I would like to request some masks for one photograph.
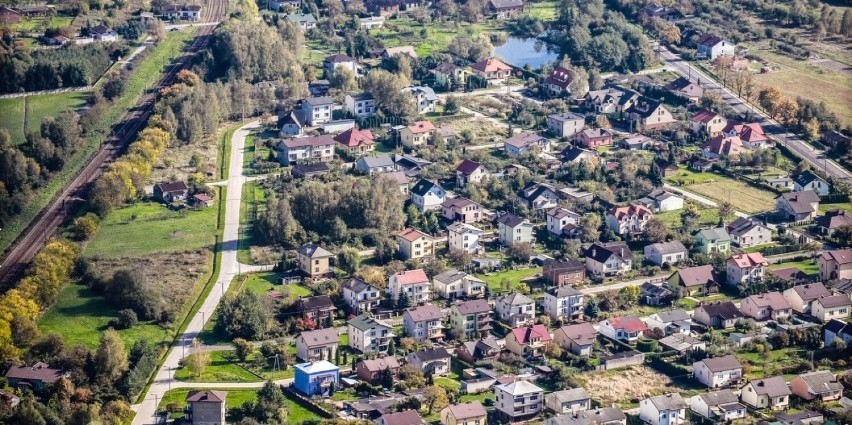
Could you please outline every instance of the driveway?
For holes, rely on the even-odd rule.
[[[171,388],[205,385],[184,383],[174,380],[173,371],[179,367],[181,358],[191,345],[193,340],[202,330],[207,320],[209,320],[240,268],[237,258],[242,187],[246,180],[242,173],[245,139],[252,130],[260,126],[259,121],[254,121],[239,128],[232,136],[231,156],[227,184],[227,199],[219,201],[226,202],[220,275],[215,285],[220,288],[214,288],[203,302],[200,309],[190,321],[185,331],[178,339],[167,354],[165,360],[157,372],[153,383],[141,403],[132,407],[136,413],[132,425],[157,424],[155,414],[158,400]],[[217,383],[217,387],[228,388],[232,385],[245,385]],[[250,384],[247,388],[253,388]]]

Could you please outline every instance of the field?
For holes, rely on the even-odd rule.
[[[186,368],[181,368],[175,371],[174,378],[181,381],[190,382],[261,382],[265,380],[277,380],[290,378],[294,377],[294,369],[276,370],[268,366],[264,361],[263,366],[259,368],[253,364],[263,356],[256,350],[244,365],[238,364],[235,359],[233,350],[209,351],[211,362],[199,376],[192,376]]]
[[[640,399],[669,392],[681,392],[679,388],[675,387],[673,381],[668,377],[645,366],[633,366],[628,368],[611,371],[595,371],[581,375],[585,382],[585,386],[592,398],[604,406],[609,406],[615,404],[625,407],[630,405],[634,399]]]
[[[471,144],[484,144],[502,141],[506,133],[505,127],[496,126],[492,121],[479,117],[468,117],[458,119],[449,119],[442,121],[442,125],[450,128],[454,131],[461,137],[468,135],[471,139]]]
[[[669,229],[673,230],[677,230],[682,227],[681,216],[682,210],[675,210],[673,211],[668,211],[655,214],[654,216],[668,225]],[[709,225],[717,225],[719,221],[719,216],[718,209],[713,208],[709,208],[699,204],[694,204],[697,206],[701,216],[700,219],[700,223],[702,226]]]
[[[385,47],[396,47],[402,45],[412,45],[419,56],[429,56],[434,52],[443,51],[451,39],[457,35],[467,33],[471,31],[475,34],[485,34],[499,30],[494,21],[490,21],[471,25],[452,22],[441,24],[434,23],[424,25],[407,18],[388,20],[386,27],[369,31],[373,35],[383,40]],[[425,36],[421,35],[424,28],[426,32]],[[393,29],[394,25],[398,29]]]
[[[54,28],[63,27],[71,25],[74,19],[73,17],[66,17],[56,16],[49,19],[45,17],[23,18],[19,22],[10,26],[10,30],[27,33],[37,32],[41,33],[48,28]]]
[[[94,239],[88,243],[84,251],[84,256],[111,258],[131,256],[139,258],[151,253],[193,250],[208,247],[212,248],[215,241],[217,216],[218,208],[212,207],[200,210],[185,209],[181,211],[172,211],[158,203],[138,203],[112,212],[104,219],[98,232]]]
[[[546,21],[551,21],[556,19],[557,13],[557,2],[553,1],[543,1],[545,2],[531,3],[526,4],[526,13],[533,17]]]
[[[220,389],[223,391],[227,391],[226,404],[227,409],[232,412],[228,417],[228,423],[234,423],[238,422],[240,418],[233,414],[246,402],[254,402],[257,398],[257,389]],[[288,412],[288,423],[297,424],[307,421],[321,421],[320,417],[288,397],[285,402],[285,406]],[[181,412],[170,415],[170,418],[183,418],[182,410],[186,405],[185,400],[192,389],[176,389],[167,392],[159,404],[159,409],[165,409],[169,403],[177,403]]]
[[[688,190],[707,197],[719,202],[723,201],[727,201],[734,205],[736,210],[752,214],[765,211],[773,210],[775,207],[775,200],[776,196],[774,193],[756,188],[739,181],[720,176],[716,181],[697,184],[692,184],[685,187]]]
[[[116,316],[117,310],[112,306],[101,296],[84,285],[78,284],[67,284],[60,292],[57,298],[57,303],[48,310],[39,321],[38,326],[43,335],[54,332],[61,334],[67,346],[82,344],[91,349],[96,349],[103,331],[107,329],[109,321]],[[133,328],[117,331],[128,349],[134,341],[144,338],[153,343],[159,343],[167,338],[169,332],[156,324],[146,323],[141,323]]]
[[[788,366],[794,364],[800,350],[796,348],[786,348],[784,349],[771,351],[767,353],[741,352],[736,355],[741,361],[746,360],[750,365],[745,375],[749,380],[758,379],[771,376],[776,375],[781,367]]]
[[[819,273],[819,265],[810,260],[806,259],[807,260],[803,260],[792,262],[785,262],[774,264],[769,265],[769,270],[774,270],[787,268],[791,267],[795,267],[807,274],[811,275],[815,275]]]
[[[824,213],[831,210],[842,209],[848,212],[852,213],[852,202],[845,202],[847,203],[824,204],[821,203],[819,206],[819,210],[820,214]]]
[[[476,276],[486,282],[492,291],[501,291],[501,281],[506,278],[513,286],[519,283],[523,279],[531,277],[536,274],[541,273],[542,269],[541,267],[533,267],[535,268],[530,268],[514,270],[508,270],[482,275],[478,275]]]
[[[65,93],[48,94],[7,99],[0,99],[0,109],[4,112],[0,118],[0,127],[9,131],[13,144],[20,144],[26,141],[26,133],[38,131],[44,117],[54,117],[66,109],[77,110],[85,104],[88,93],[84,92],[67,92]]]
[[[239,290],[253,292],[265,296],[272,290],[281,291],[284,286],[278,283],[278,274],[274,272],[260,272],[247,275],[246,280],[240,285]],[[289,291],[291,296],[308,296],[312,295],[312,291],[307,287],[297,284],[289,284],[285,286]]]
[[[0,99],[0,108],[3,112],[0,116],[0,128],[4,129],[9,132],[10,137],[13,144],[19,144],[25,142],[24,120],[25,122],[25,105],[24,98],[14,98],[10,99]]]
[[[681,167],[679,173],[674,176],[669,176],[664,179],[669,183],[679,185],[688,185],[709,182],[714,182],[722,179],[726,179],[726,177],[710,172],[697,172],[690,170],[685,167]]]

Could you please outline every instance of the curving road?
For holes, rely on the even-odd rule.
[[[788,131],[778,122],[752,106],[729,90],[723,87],[714,80],[663,46],[659,46],[659,56],[666,63],[667,67],[685,77],[697,80],[707,90],[719,93],[725,102],[738,113],[756,115],[766,134],[772,136],[798,156],[810,164],[816,169],[822,170],[830,176],[852,182],[852,173],[835,162],[827,158],[824,152],[816,149],[806,142]]]
[[[193,340],[202,330],[205,323],[209,320],[230,284],[237,275],[241,267],[237,259],[242,188],[247,179],[243,174],[243,158],[246,138],[251,131],[260,126],[259,120],[244,125],[233,133],[227,184],[227,199],[218,201],[226,203],[221,258],[221,269],[216,285],[203,302],[201,307],[167,354],[165,360],[156,374],[153,383],[141,403],[132,407],[136,414],[132,425],[158,424],[155,414],[158,402],[169,389],[181,387],[230,387],[234,384],[190,384],[177,381],[173,378],[174,372],[180,365],[180,361],[185,353],[189,352]],[[262,386],[263,382],[233,385],[233,387],[255,387]]]

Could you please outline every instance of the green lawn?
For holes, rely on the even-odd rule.
[[[127,257],[140,257],[151,253],[196,250],[203,247],[212,247],[215,241],[218,208],[212,207],[200,210],[188,209],[173,211],[158,203],[137,203],[111,212],[104,220],[95,238],[88,243],[84,251],[84,255],[112,258]]]
[[[686,185],[693,184],[704,183],[710,181],[717,181],[726,177],[710,172],[696,172],[681,166],[678,175],[666,177],[665,180],[670,183],[680,185],[681,183]]]
[[[266,295],[271,290],[279,291],[284,287],[278,281],[279,275],[275,272],[260,272],[247,275],[245,282],[242,283],[240,291],[250,291],[262,295]],[[289,288],[290,294],[297,297],[300,296],[304,297],[312,295],[312,291],[307,287],[297,284],[289,284],[285,286]]]
[[[676,230],[682,228],[681,216],[682,210],[675,210],[673,211],[668,211],[655,214],[654,217],[658,218],[668,225],[669,229]],[[702,226],[707,225],[717,225],[719,221],[718,209],[714,208],[710,208],[696,203],[701,216],[700,219],[700,223]]]
[[[89,92],[67,92],[62,93],[28,96],[26,99],[27,123],[26,132],[31,132],[39,130],[44,117],[56,117],[62,112],[69,109],[73,110],[77,110],[85,105]]]
[[[795,267],[807,274],[811,275],[815,275],[819,273],[819,266],[813,260],[808,259],[792,262],[785,262],[774,264],[769,265],[768,269],[773,270],[782,269],[791,267]]]
[[[824,204],[819,204],[819,210],[820,214],[823,214],[827,211],[838,209],[842,209],[848,212],[852,212],[852,202],[848,202],[844,203]]]
[[[26,33],[33,32],[42,32],[48,28],[56,28],[68,26],[73,22],[74,17],[70,17],[54,16],[48,21],[46,17],[22,18],[17,24],[10,25],[10,29],[13,31],[26,32]]]
[[[173,419],[183,418],[183,409],[186,405],[185,401],[190,392],[196,390],[190,389],[183,388],[167,391],[161,400],[158,406],[158,410],[164,410],[168,404],[176,402],[179,406],[181,412],[170,414],[169,418]],[[257,389],[218,389],[227,392],[226,401],[226,408],[230,410],[240,408],[246,401],[254,402],[257,398]],[[238,419],[232,417],[228,419]]]
[[[233,355],[234,351],[211,351],[210,356],[211,362],[199,376],[192,376],[186,368],[181,368],[174,372],[174,378],[181,381],[192,382],[258,382],[263,381],[263,379],[230,359]]]
[[[10,99],[0,99],[0,109],[3,113],[0,116],[0,128],[4,129],[9,132],[13,144],[19,144],[25,142],[24,120],[25,122],[25,102],[24,98],[12,98]]]
[[[794,364],[796,361],[800,350],[796,348],[784,348],[786,349],[777,350],[766,353],[742,352],[736,354],[737,358],[747,360],[750,364],[750,371],[744,375],[750,380],[759,379],[777,375],[781,367]]]
[[[67,345],[83,344],[90,348],[95,348],[98,344],[103,331],[107,329],[108,322],[117,315],[117,310],[101,296],[84,285],[74,284],[67,284],[60,292],[57,298],[58,302],[42,316],[38,324],[39,330],[44,334],[56,332],[62,335]],[[170,333],[156,324],[144,323],[129,329],[117,331],[128,348],[134,341],[144,338],[153,343],[157,343],[166,339]]]
[[[408,18],[387,20],[387,23],[399,27],[398,32],[387,27],[370,31],[370,34],[383,39],[385,47],[396,47],[402,45],[412,45],[419,57],[429,56],[434,52],[443,51],[451,39],[459,34],[464,34],[470,31],[475,34],[487,34],[501,29],[500,23],[492,20],[470,25],[455,25],[451,23],[444,24],[432,23],[424,25]],[[425,37],[420,34],[423,28],[427,29]]]
[[[542,1],[544,2],[532,3],[528,3],[526,7],[526,13],[533,17],[537,18],[543,21],[552,21],[556,19],[557,13],[557,2],[553,1]]]
[[[504,279],[508,279],[512,285],[518,284],[521,280],[542,272],[542,268],[540,267],[514,270],[509,270],[483,275],[478,275],[476,276],[486,282],[492,291],[501,291],[501,281]]]
[[[243,186],[240,210],[240,233],[238,251],[238,261],[248,264],[252,263],[250,252],[250,247],[265,245],[265,242],[255,233],[253,224],[258,213],[262,211],[266,205],[266,192],[258,183],[247,183]]]

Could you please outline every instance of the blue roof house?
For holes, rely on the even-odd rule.
[[[316,395],[329,396],[331,387],[339,388],[339,368],[328,361],[323,360],[321,361],[305,363],[295,365],[294,387],[300,393],[309,397]]]

